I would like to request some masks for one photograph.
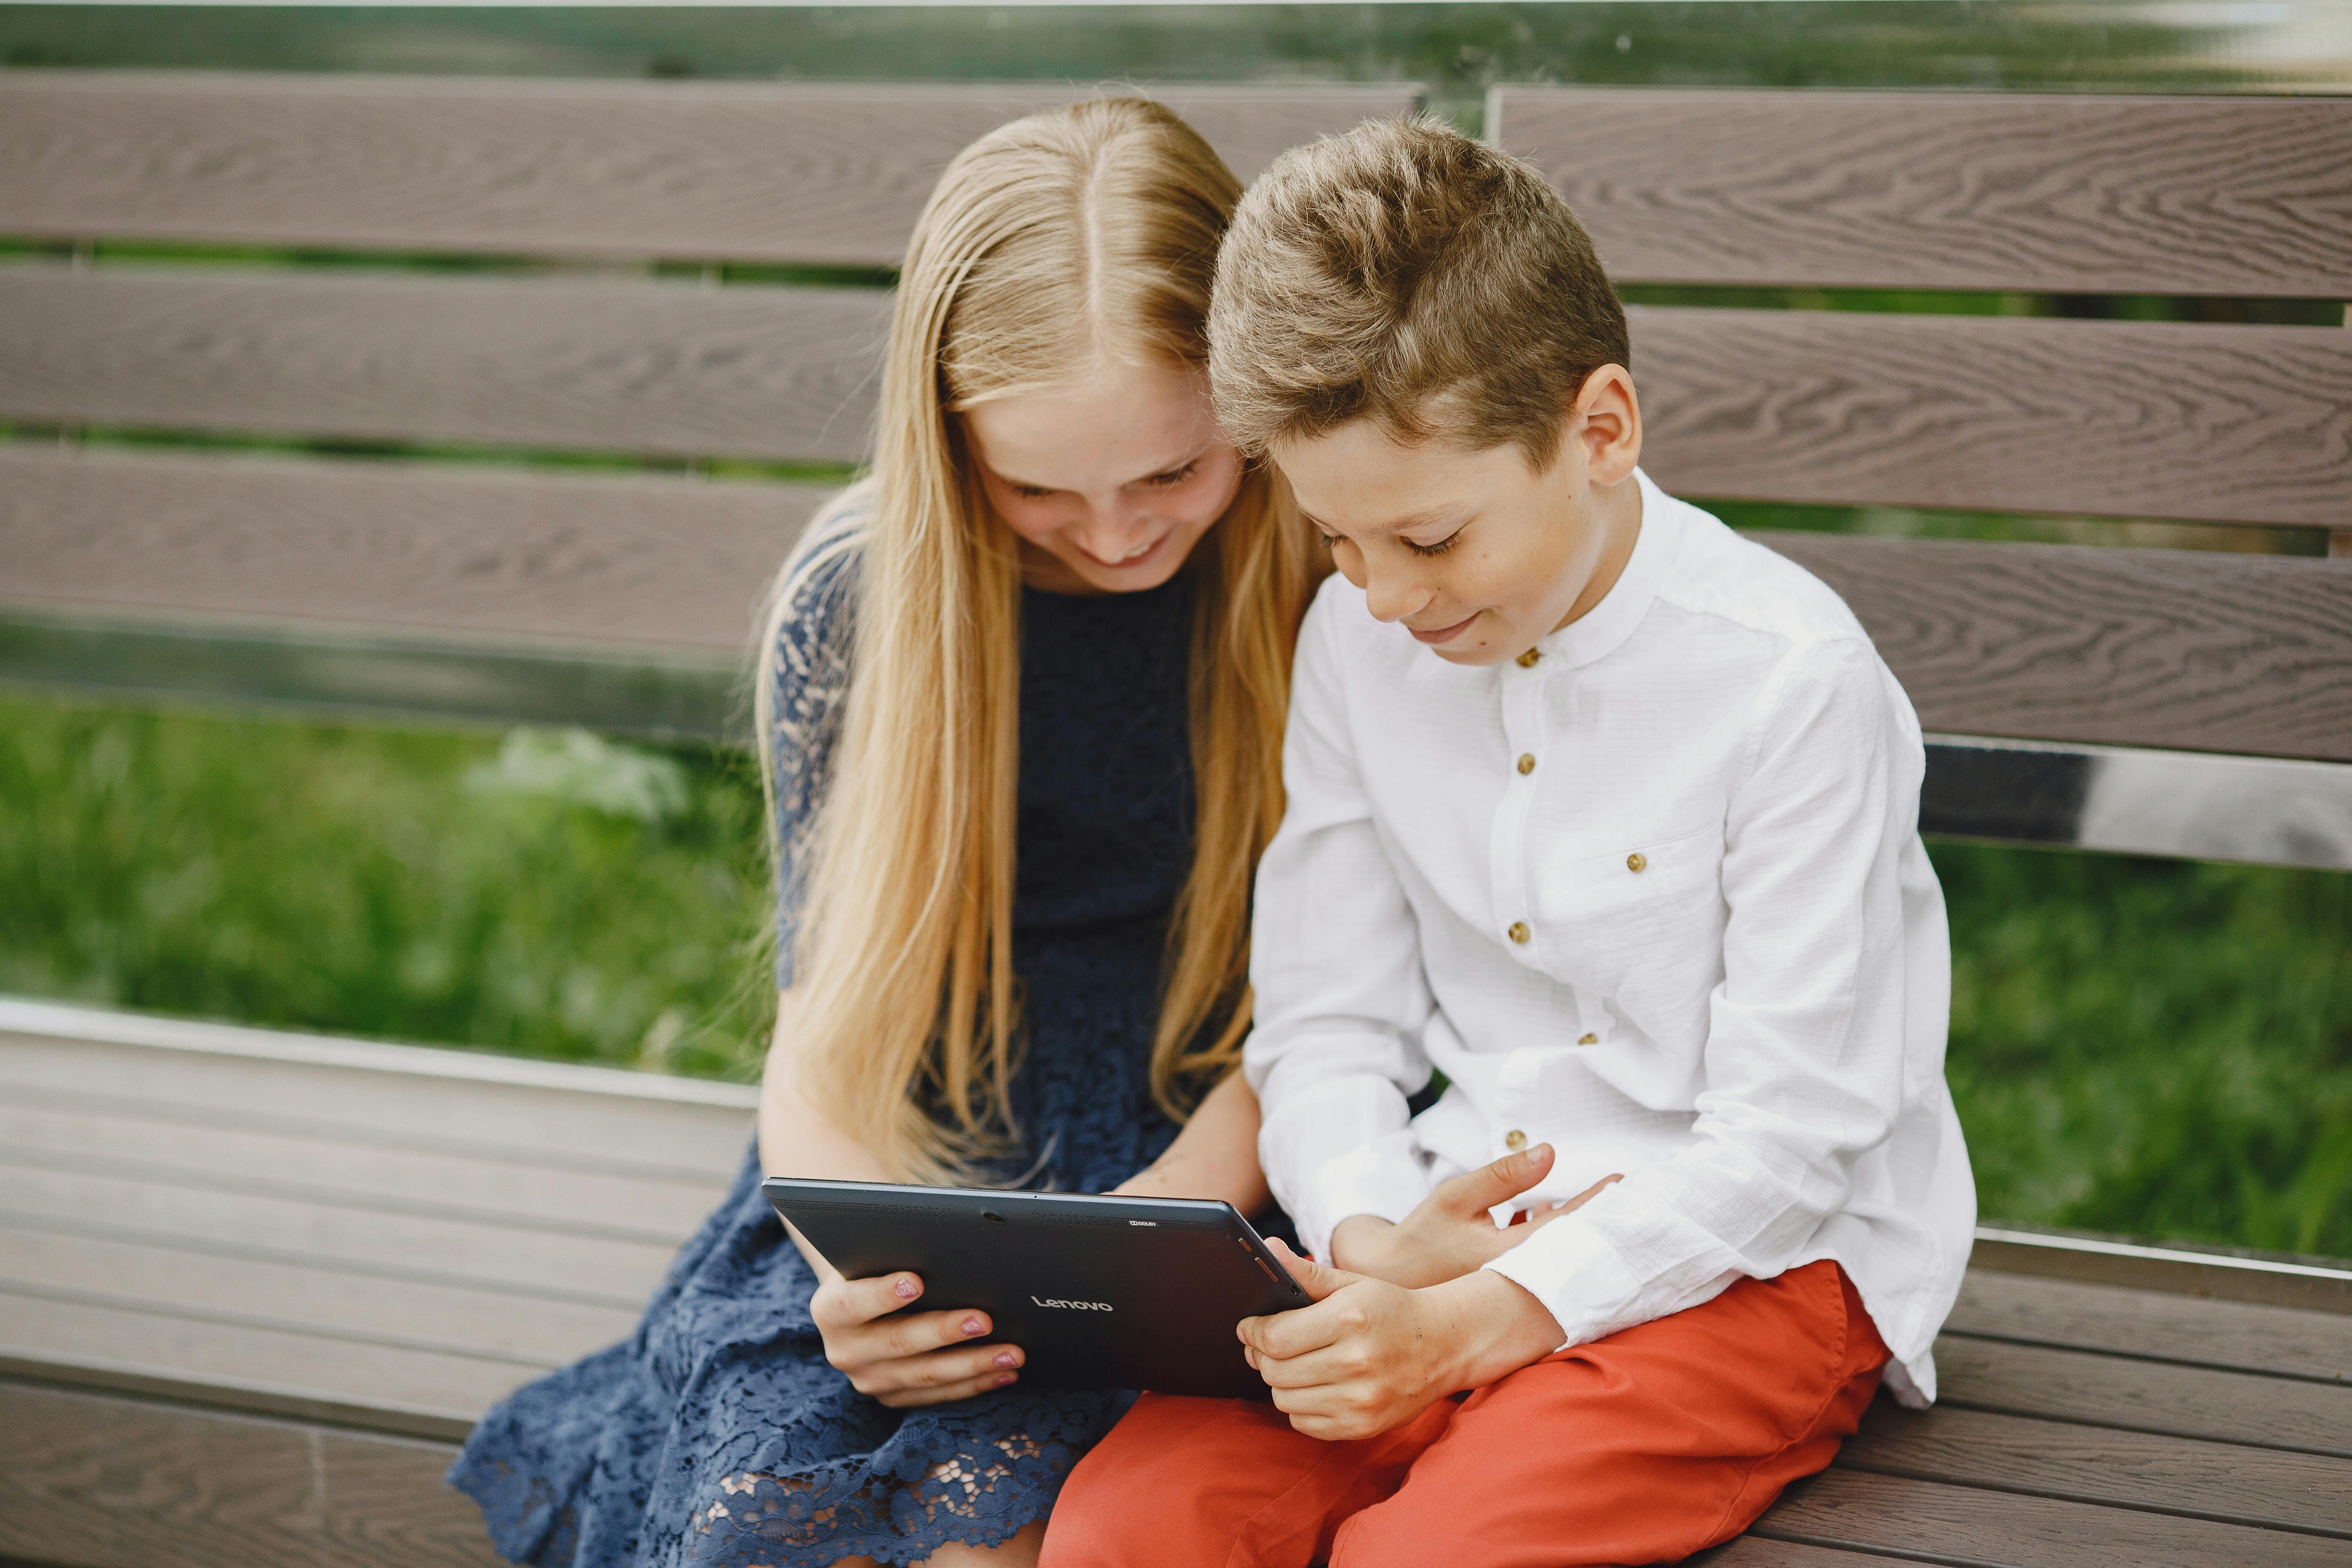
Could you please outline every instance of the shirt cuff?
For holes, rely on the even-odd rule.
[[[1559,1323],[1564,1338],[1556,1350],[1589,1342],[1645,1320],[1639,1308],[1643,1284],[1628,1268],[1615,1247],[1594,1227],[1566,1216],[1539,1229],[1522,1243],[1484,1265],[1531,1292]]]
[[[1428,1194],[1431,1186],[1426,1164],[1409,1126],[1377,1137],[1324,1163],[1316,1172],[1312,1185],[1314,1215],[1298,1219],[1301,1240],[1317,1258],[1329,1262],[1330,1232],[1344,1219],[1363,1213],[1400,1224]]]

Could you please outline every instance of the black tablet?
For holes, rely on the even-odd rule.
[[[908,1312],[977,1308],[991,1315],[994,1340],[1013,1342],[1025,1352],[1022,1381],[1063,1386],[1148,1389],[1180,1394],[1268,1397],[1234,1331],[1240,1319],[1304,1307],[1309,1300],[1238,1212],[1223,1202],[999,1191],[770,1178],[762,1188],[774,1207],[845,1277],[856,1279],[907,1269],[921,1277],[925,1289]]]

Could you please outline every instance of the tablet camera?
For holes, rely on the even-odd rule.
[[[982,1211],[982,1217],[985,1220],[1000,1224],[1005,1223],[1004,1217],[1002,1214],[992,1211]]]

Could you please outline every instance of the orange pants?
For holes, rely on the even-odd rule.
[[[1820,1260],[1769,1280],[1743,1279],[1706,1304],[1549,1356],[1482,1389],[1440,1401],[1410,1423],[1371,1439],[1331,1443],[1300,1435],[1268,1404],[1148,1394],[1073,1471],[1049,1521],[1040,1568],[1181,1565],[1184,1568],[1422,1568],[1449,1561],[1492,1568],[1670,1563],[1739,1533],[1792,1481],[1824,1468],[1864,1415],[1889,1352],[1837,1264]]]

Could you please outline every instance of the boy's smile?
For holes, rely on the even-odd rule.
[[[1536,471],[1517,444],[1469,449],[1439,437],[1408,445],[1371,420],[1355,420],[1314,437],[1279,443],[1271,454],[1290,481],[1302,510],[1328,543],[1339,571],[1363,592],[1373,616],[1398,625],[1449,663],[1486,666],[1517,655],[1599,604],[1622,573],[1639,531],[1641,501],[1633,476],[1641,450],[1640,417],[1631,379],[1622,368],[1609,364],[1589,377],[1565,419],[1549,464]]]

